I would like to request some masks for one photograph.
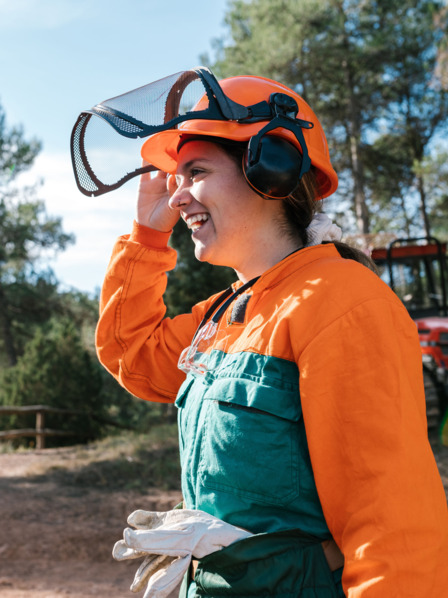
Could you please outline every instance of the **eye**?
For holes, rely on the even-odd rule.
[[[201,168],[196,167],[192,167],[189,172],[189,178],[192,180],[200,175],[204,172]]]

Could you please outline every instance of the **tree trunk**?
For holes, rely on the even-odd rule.
[[[354,207],[358,232],[362,234],[368,234],[370,231],[370,226],[368,209],[366,203],[364,188],[364,179],[361,159],[359,157],[359,144],[357,135],[352,132],[355,127],[355,123],[349,121],[350,138],[350,152],[354,185],[353,191],[354,195]]]
[[[420,205],[425,233],[426,237],[431,235],[430,223],[427,211],[426,198],[426,193],[424,187],[424,181],[422,175],[418,175],[417,180],[418,189],[420,197]]]
[[[411,237],[411,226],[412,222],[411,220],[408,216],[408,214],[406,206],[405,199],[402,193],[400,193],[400,202],[403,213],[405,224],[406,237]]]
[[[350,153],[350,158],[354,183],[353,192],[354,208],[356,219],[358,232],[362,234],[368,234],[370,230],[369,214],[366,202],[362,161],[360,157],[360,142],[361,136],[360,111],[354,92],[354,79],[350,62],[350,57],[351,53],[350,42],[345,30],[347,19],[344,8],[343,3],[339,1],[338,6],[339,12],[344,22],[344,32],[343,45],[346,57],[342,62],[342,69],[347,89],[348,97],[347,108],[347,125]]]
[[[0,333],[2,337],[6,354],[8,358],[8,362],[11,367],[17,364],[17,355],[13,340],[11,322],[7,312],[7,304],[3,289],[0,282]]]

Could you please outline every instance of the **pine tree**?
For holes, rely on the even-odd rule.
[[[17,175],[31,166],[40,149],[40,144],[37,140],[26,141],[21,127],[8,128],[3,110],[0,106],[0,355],[5,364],[14,365],[32,331],[30,327],[35,322],[40,322],[49,317],[52,299],[56,291],[57,284],[52,272],[41,267],[40,260],[44,252],[62,250],[73,240],[73,236],[63,232],[60,218],[47,217],[43,202],[36,198],[37,188],[18,188],[13,185]]]
[[[207,60],[220,77],[242,74],[260,75],[280,81],[297,91],[312,106],[326,131],[333,163],[339,175],[340,187],[333,200],[327,202],[331,207],[344,206],[349,197],[358,232],[365,234],[385,224],[381,210],[381,205],[394,204],[400,216],[400,225],[406,226],[411,216],[401,213],[412,205],[406,200],[416,183],[420,193],[423,217],[427,228],[424,188],[412,168],[426,156],[436,133],[447,125],[446,94],[436,81],[437,65],[442,69],[446,48],[446,8],[443,2],[431,0],[309,0],[300,3],[294,0],[236,0],[230,2],[226,18],[228,37],[215,41],[215,61]],[[391,177],[389,194],[384,183],[380,189],[375,177],[379,170]],[[395,172],[389,167],[392,162],[399,166]]]

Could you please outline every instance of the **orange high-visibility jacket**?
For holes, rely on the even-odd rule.
[[[444,490],[427,437],[421,354],[416,327],[401,302],[375,274],[355,261],[342,259],[332,244],[306,248],[288,257],[263,274],[252,288],[243,323],[230,323],[231,305],[221,321],[228,329],[225,344],[225,353],[248,353],[296,364],[300,375],[300,400],[315,484],[328,528],[344,555],[343,587],[347,598],[440,598],[448,595],[448,512]],[[133,394],[147,400],[173,402],[186,375],[176,367],[180,353],[190,343],[196,329],[214,297],[195,306],[192,313],[166,319],[163,301],[167,272],[175,266],[176,252],[167,246],[169,235],[135,225],[132,234],[119,239],[113,251],[101,296],[101,315],[97,330],[97,349],[101,363]]]

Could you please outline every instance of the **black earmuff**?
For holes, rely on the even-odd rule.
[[[257,150],[257,155],[251,158],[251,153],[248,148],[245,153],[243,161],[243,170],[245,178],[253,189],[263,197],[275,199],[285,198],[293,192],[299,184],[302,161],[302,156],[296,147],[288,141],[282,138],[271,135],[260,139]]]
[[[296,189],[304,173],[310,170],[311,164],[302,129],[313,127],[313,123],[296,118],[298,111],[297,102],[290,96],[280,93],[271,94],[270,101],[273,117],[271,121],[253,137],[249,141],[247,149],[243,158],[243,171],[246,179],[252,188],[262,196],[268,199],[284,199]],[[292,132],[298,141],[302,152],[286,139],[273,135],[267,135],[268,132],[282,127]]]

